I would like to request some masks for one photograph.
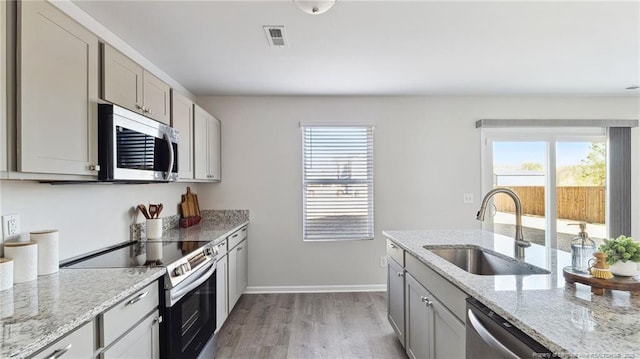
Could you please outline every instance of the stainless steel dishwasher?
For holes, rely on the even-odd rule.
[[[528,358],[550,358],[552,353],[549,350],[498,315],[478,301],[472,298],[467,298],[467,305],[466,332],[466,359],[507,358],[511,359]]]

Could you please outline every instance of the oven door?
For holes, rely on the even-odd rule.
[[[166,346],[164,353],[164,358],[196,358],[205,345],[213,335],[216,327],[216,286],[215,261],[212,266],[201,270],[202,274],[193,274],[197,279],[185,281],[186,283],[168,291],[165,311],[164,330],[165,336],[163,341]]]

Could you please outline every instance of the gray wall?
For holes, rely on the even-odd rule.
[[[198,97],[198,104],[222,120],[222,184],[200,189],[201,205],[207,209],[245,208],[250,210],[249,286],[256,290],[286,290],[296,286],[372,286],[385,284],[385,268],[379,267],[379,257],[385,254],[382,230],[401,229],[480,228],[480,223],[474,220],[480,198],[480,131],[473,126],[476,120],[485,118],[498,119],[632,119],[640,117],[637,98],[547,97],[221,97]],[[302,238],[301,136],[299,126],[301,122],[374,122],[375,241],[304,243]],[[476,204],[463,204],[463,192],[474,192]],[[634,206],[637,214],[638,181],[634,180]]]

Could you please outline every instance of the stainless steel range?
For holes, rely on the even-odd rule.
[[[215,352],[215,345],[213,335],[216,328],[216,271],[217,249],[209,242],[179,242],[135,241],[63,263],[62,267],[73,268],[112,268],[158,266],[163,266],[167,269],[163,279],[164,290],[160,300],[163,319],[161,325],[161,348],[162,358],[212,358]]]

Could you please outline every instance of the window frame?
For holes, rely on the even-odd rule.
[[[303,242],[320,242],[373,240],[375,236],[374,225],[374,172],[373,168],[374,156],[374,125],[367,123],[300,123],[301,138],[302,188],[302,234]],[[320,179],[306,178],[308,165],[306,154],[307,148],[307,129],[315,129],[313,128],[324,129],[354,128],[366,130],[366,152],[361,154],[366,156],[366,168],[367,177],[363,179],[342,178]],[[314,236],[308,229],[309,225],[307,214],[308,202],[310,197],[308,195],[308,185],[334,185],[338,186],[353,185],[362,185],[367,187],[366,201],[367,205],[366,225],[366,229],[361,232],[354,235],[335,235],[320,236],[317,232]]]

